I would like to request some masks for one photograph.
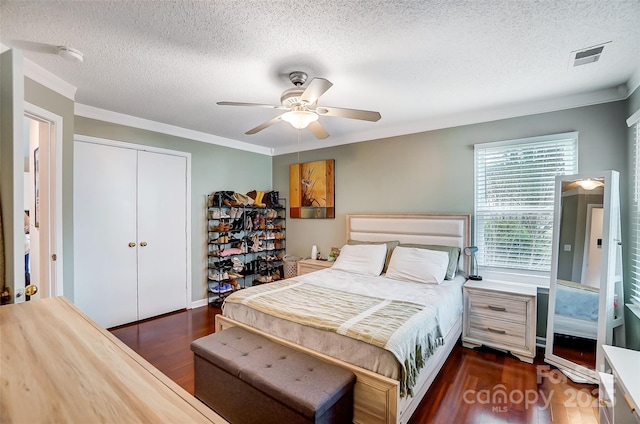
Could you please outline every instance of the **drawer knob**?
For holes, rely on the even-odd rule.
[[[490,305],[488,305],[489,309],[494,310],[492,311],[506,312],[506,308],[505,307],[501,307]]]
[[[487,330],[494,333],[501,334],[506,334],[506,331],[504,330],[499,330],[488,327],[487,326]]]

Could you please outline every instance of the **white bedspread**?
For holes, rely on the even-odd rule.
[[[307,284],[321,286],[333,290],[397,301],[403,301],[427,305],[437,309],[436,316],[442,334],[446,335],[462,312],[462,292],[461,287],[465,279],[461,277],[438,285],[398,281],[382,277],[374,277],[330,269],[326,269],[294,278]],[[293,342],[400,381],[402,368],[392,353],[378,347],[334,333],[299,325],[281,318],[274,317],[250,308],[243,304],[229,302],[224,305],[223,314],[231,318]]]

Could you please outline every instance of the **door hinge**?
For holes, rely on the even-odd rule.
[[[52,261],[56,261],[57,260],[57,256],[55,253],[51,255],[51,257]]]

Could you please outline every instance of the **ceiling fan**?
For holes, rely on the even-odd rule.
[[[326,92],[333,84],[324,78],[312,78],[307,87],[303,87],[308,77],[306,73],[301,71],[294,71],[289,74],[289,78],[295,87],[285,90],[281,96],[281,105],[273,105],[253,103],[225,102],[227,101],[216,102],[218,105],[229,106],[245,106],[270,108],[288,111],[246,132],[247,136],[253,134],[281,121],[289,122],[293,127],[298,129],[309,128],[316,138],[321,139],[327,138],[329,134],[317,119],[321,116],[328,116],[377,122],[381,117],[379,112],[323,106],[317,106],[317,102],[320,96]]]

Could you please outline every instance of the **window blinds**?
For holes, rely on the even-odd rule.
[[[537,271],[550,271],[551,266],[555,181],[556,175],[577,174],[577,133],[566,133],[550,136],[475,145],[475,242],[479,249],[477,259],[482,266]]]
[[[632,181],[631,209],[630,244],[630,290],[631,302],[640,308],[640,121],[637,121],[634,126],[635,138],[633,145],[633,154],[631,175]]]

